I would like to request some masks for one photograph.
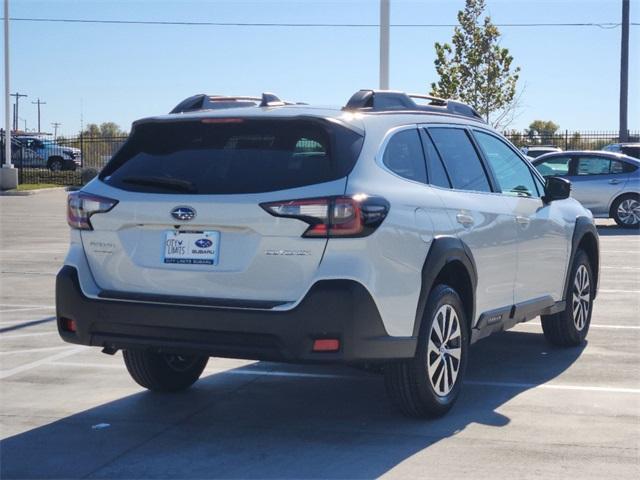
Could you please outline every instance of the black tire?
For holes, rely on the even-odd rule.
[[[388,364],[385,368],[385,386],[392,403],[404,414],[411,417],[426,418],[440,417],[449,411],[459,396],[466,368],[469,345],[468,332],[468,325],[461,298],[453,288],[442,284],[434,287],[429,296],[420,330],[415,357],[412,359]],[[437,393],[430,375],[428,364],[437,365],[434,369],[435,384],[442,387],[444,379],[438,375],[438,369],[447,368],[447,374],[452,376],[452,369],[456,366],[455,357],[437,350],[428,351],[430,339],[438,340],[437,334],[431,329],[436,319],[447,319],[455,325],[452,315],[441,317],[442,308],[448,306],[456,313],[460,329],[459,336],[455,338],[455,330],[448,335],[452,340],[444,342],[446,346],[460,350],[460,355],[457,373],[448,392]],[[445,374],[440,369],[440,375]],[[438,346],[436,340],[433,345]]]
[[[592,313],[594,280],[589,258],[583,250],[578,250],[575,257],[569,273],[569,280],[567,289],[565,293],[566,307],[564,311],[554,314],[541,316],[542,327],[545,337],[549,343],[557,346],[568,347],[578,346],[584,342],[588,332]],[[586,272],[588,283],[586,290],[579,292],[581,280],[578,276],[579,271]],[[583,296],[585,292],[589,294],[587,299]]]
[[[130,375],[139,385],[153,391],[164,392],[175,392],[187,389],[198,380],[208,361],[208,357],[165,354],[141,350],[123,350],[125,364]]]
[[[64,167],[64,163],[62,159],[58,158],[54,158],[49,160],[48,164],[48,168],[53,172],[62,171]]]
[[[620,227],[630,229],[640,229],[640,195],[631,193],[629,194],[622,195],[613,202],[611,210],[611,216]],[[624,213],[630,211],[634,213],[630,215],[624,216]]]

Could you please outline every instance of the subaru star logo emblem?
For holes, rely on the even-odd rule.
[[[177,220],[183,221],[187,221],[191,220],[196,216],[196,212],[193,208],[185,206],[180,206],[175,208],[171,211],[171,215]]]

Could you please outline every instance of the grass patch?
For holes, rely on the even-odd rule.
[[[54,188],[59,187],[61,186],[57,184],[43,183],[27,183],[23,184],[19,184],[17,187],[17,191],[25,191],[41,189],[50,188]]]

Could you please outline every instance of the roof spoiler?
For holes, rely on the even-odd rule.
[[[411,112],[445,113],[463,116],[484,122],[483,118],[474,108],[467,104],[449,99],[444,99],[428,95],[416,94],[408,94],[404,92],[396,91],[363,89],[355,93],[349,100],[343,110],[350,111],[377,112],[400,112],[404,111]],[[418,104],[412,99],[429,100],[428,104]]]

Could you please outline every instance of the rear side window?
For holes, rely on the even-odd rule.
[[[419,182],[426,183],[426,170],[421,141],[417,130],[415,128],[401,131],[393,135],[387,144],[383,158],[383,163],[393,172],[402,177]]]
[[[426,131],[422,138],[427,163],[428,177],[429,184],[445,188],[452,188],[448,178],[440,157],[431,139]]]
[[[611,160],[600,157],[593,157],[587,156],[585,157],[578,157],[577,160],[576,175],[582,176],[585,175],[595,175],[610,174],[610,168]]]
[[[480,159],[465,130],[460,129],[435,127],[428,130],[443,161],[452,183],[453,188],[463,190],[491,192],[490,185]]]
[[[227,119],[217,118],[200,121],[184,121],[168,123],[151,123],[138,125],[127,142],[105,167],[100,178],[108,184],[125,190],[155,193],[230,194],[257,193],[281,190],[330,181],[345,177],[355,165],[363,143],[363,137],[344,127],[319,120],[279,119],[263,120],[233,118]]]

